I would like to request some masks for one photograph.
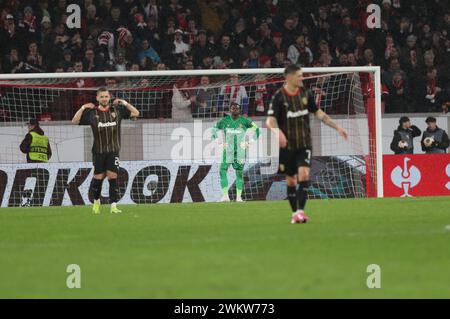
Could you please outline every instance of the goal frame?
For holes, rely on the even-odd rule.
[[[208,75],[257,74],[276,73],[283,74],[284,68],[265,68],[263,69],[222,69],[200,70],[175,70],[153,71],[132,71],[100,72],[40,73],[0,74],[0,80],[17,80],[24,79],[29,80],[34,79],[75,78],[92,78],[115,77],[145,77],[168,76],[197,76]],[[382,137],[381,86],[381,68],[378,66],[358,66],[356,67],[305,67],[301,69],[305,73],[336,73],[367,72],[373,74],[374,93],[373,91],[375,112],[375,141],[377,179],[377,183],[376,196],[379,198],[384,197],[383,186]]]

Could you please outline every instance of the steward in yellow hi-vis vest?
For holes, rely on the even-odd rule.
[[[23,153],[27,154],[27,163],[45,163],[50,159],[52,154],[50,144],[47,136],[44,135],[44,132],[40,126],[37,119],[32,119],[27,123],[29,131],[20,145],[20,149]]]

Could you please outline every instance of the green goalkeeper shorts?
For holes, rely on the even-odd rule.
[[[234,170],[242,170],[244,169],[245,159],[242,159],[240,162],[236,157],[236,156],[232,159],[234,160],[227,160],[226,154],[224,151],[222,158],[222,162],[220,168],[221,170],[225,170],[228,169],[229,165],[231,164]]]

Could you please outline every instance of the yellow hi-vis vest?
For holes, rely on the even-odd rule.
[[[35,132],[30,132],[32,139],[30,146],[30,150],[28,154],[29,158],[34,161],[48,162],[48,157],[47,153],[48,149],[48,137],[38,134]]]

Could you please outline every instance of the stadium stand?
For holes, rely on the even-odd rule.
[[[368,1],[362,0],[301,2],[290,0],[281,1],[267,0],[129,0],[125,1],[103,0],[68,1],[64,0],[9,1],[0,4],[0,73],[64,72],[187,69],[283,67],[296,62],[304,66],[325,66],[378,65],[382,66],[383,96],[386,113],[421,112],[437,112],[448,110],[450,86],[450,10],[448,1],[410,1],[396,0],[370,1],[382,7],[382,21],[380,29],[368,29],[366,23]],[[81,29],[69,29],[65,22],[67,18],[66,7],[73,2],[81,6]],[[169,96],[166,103],[157,110],[142,113],[144,118],[171,118],[171,106]],[[0,107],[0,121],[8,121],[8,110]],[[68,116],[53,115],[56,120],[71,116],[70,102],[66,106]],[[72,103],[78,105],[88,97],[72,97]],[[86,87],[100,85],[94,81],[81,84]],[[257,115],[256,107],[249,107],[249,115]],[[254,97],[250,97],[249,106],[257,104]],[[9,97],[4,92],[0,92],[1,99]],[[186,91],[199,89],[187,87]]]

